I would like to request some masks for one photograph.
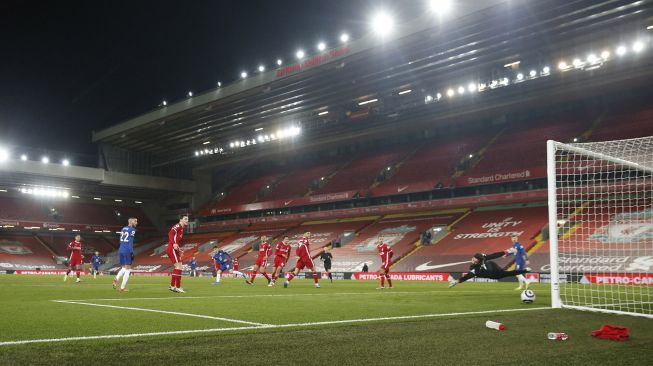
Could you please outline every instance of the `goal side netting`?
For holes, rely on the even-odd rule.
[[[552,306],[585,310],[653,317],[653,136],[641,138],[600,142],[566,144],[548,140],[547,147],[550,257]]]

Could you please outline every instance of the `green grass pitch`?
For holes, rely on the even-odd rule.
[[[111,288],[111,276],[85,277],[83,283],[63,282],[60,276],[1,275],[0,280],[1,309],[0,326],[0,365],[108,365],[147,364],[312,365],[455,365],[459,364],[518,365],[649,365],[653,355],[653,320],[637,317],[550,309],[549,286],[542,284],[532,285],[538,299],[531,305],[522,304],[514,283],[465,283],[448,290],[445,283],[396,282],[393,290],[375,290],[379,283],[371,281],[321,281],[322,289],[312,288],[312,280],[295,279],[287,290],[280,284],[269,289],[260,277],[252,287],[239,280],[227,279],[220,285],[211,285],[212,278],[183,278],[186,294],[174,294],[167,290],[168,278],[135,276],[130,279],[130,293],[119,293]],[[628,326],[632,332],[630,341],[620,342],[591,338],[590,333],[605,323]],[[550,331],[563,331],[571,335],[568,341],[548,341],[545,334]],[[485,320],[502,321],[508,329],[502,332],[485,328]],[[14,341],[37,340],[56,340],[73,337],[66,341],[7,344]]]

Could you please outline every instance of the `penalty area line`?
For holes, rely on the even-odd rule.
[[[291,328],[298,328],[324,325],[347,324],[394,320],[403,320],[425,318],[450,317],[470,315],[492,314],[499,313],[545,310],[552,309],[549,307],[535,307],[537,308],[514,309],[507,309],[480,311],[448,313],[429,314],[387,317],[368,318],[344,320],[300,323],[275,325],[264,324],[255,326],[250,326],[226,328],[217,328],[161,332],[139,333],[109,335],[87,336],[42,339],[38,339],[11,341],[0,342],[0,346],[22,345],[26,344],[43,343],[49,343],[75,341],[126,338],[149,337],[175,335],[179,335],[203,333],[222,333],[234,331],[261,330]]]
[[[51,300],[54,302],[60,303],[81,305],[101,307],[116,309],[149,312],[182,316],[194,317],[236,323],[245,324],[255,326],[267,326],[270,324],[265,324],[246,321],[242,320],[219,317],[197,314],[177,312],[160,310],[143,308],[131,307],[120,306],[104,304],[96,304],[85,302],[72,301],[60,300]]]

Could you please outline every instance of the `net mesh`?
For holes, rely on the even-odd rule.
[[[637,315],[653,316],[653,223],[652,197],[653,177],[653,136],[635,139],[601,142],[555,145],[556,217],[558,225],[558,272],[560,276],[560,298],[562,306],[583,308],[589,310],[621,312]]]

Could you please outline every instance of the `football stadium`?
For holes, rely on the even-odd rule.
[[[649,365],[653,356],[653,39],[653,0],[417,0],[347,4],[358,13],[347,23],[326,12],[340,2],[279,2],[273,6],[304,14],[317,6],[336,32],[294,29],[299,43],[291,52],[263,55],[247,68],[227,70],[209,88],[180,90],[175,98],[153,89],[157,104],[136,106],[139,112],[112,120],[88,134],[82,143],[93,145],[93,154],[76,155],[75,144],[52,135],[59,150],[20,143],[8,134],[0,134],[0,365],[145,365],[149,364],[320,365],[448,365],[471,364],[524,365]],[[99,114],[122,104],[108,100],[106,106],[84,107]],[[249,26],[247,15],[234,11],[227,16]],[[126,90],[141,82],[131,77],[122,84]],[[6,119],[7,131],[24,122]],[[155,56],[143,62],[159,69]],[[238,58],[238,48],[231,47],[229,57]],[[69,106],[81,108],[84,95]],[[27,125],[34,135],[49,134]],[[168,40],[183,44],[183,36]],[[99,80],[116,77],[111,71]]]

